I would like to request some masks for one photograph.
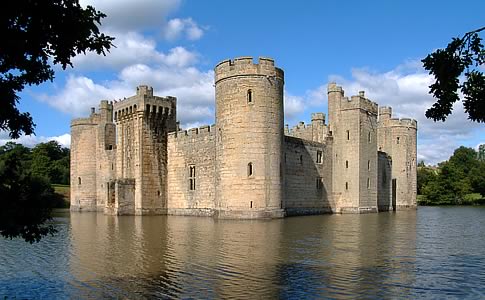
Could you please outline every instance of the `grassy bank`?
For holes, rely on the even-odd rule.
[[[485,197],[478,193],[472,193],[464,195],[462,199],[456,199],[454,203],[451,203],[448,201],[439,202],[431,201],[424,195],[417,195],[417,204],[423,206],[449,205],[485,205]]]
[[[68,185],[54,184],[51,185],[54,189],[56,194],[60,195],[60,200],[56,201],[56,208],[69,208],[70,204],[70,186]]]

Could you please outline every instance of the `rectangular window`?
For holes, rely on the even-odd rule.
[[[371,185],[370,178],[367,178],[367,187],[369,190]]]
[[[320,164],[322,163],[322,155],[323,155],[322,151],[317,151],[317,153],[316,162]]]
[[[346,131],[347,135],[347,140],[350,140],[350,131],[348,130]]]
[[[367,163],[368,171],[370,171],[370,160],[368,160],[368,165]]]
[[[195,176],[195,165],[189,165],[189,190],[195,190],[196,179]]]
[[[316,188],[317,190],[321,190],[323,187],[323,181],[322,177],[317,177],[316,180]]]

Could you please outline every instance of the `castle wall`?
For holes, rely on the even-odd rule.
[[[325,123],[325,114],[321,113],[312,113],[312,119],[311,124],[305,124],[304,122],[300,122],[289,130],[288,125],[285,125],[285,129],[284,134],[287,136],[291,136],[302,139],[322,143],[324,142],[328,134],[328,128]]]
[[[167,177],[168,199],[167,210],[168,214],[181,215],[212,215],[215,202],[215,159],[215,127],[204,126],[199,128],[194,128],[188,131],[182,131],[170,133],[168,137],[168,172]]]
[[[377,187],[378,211],[390,211],[394,210],[395,203],[393,203],[392,198],[392,192],[391,188],[392,182],[392,162],[391,157],[384,152],[378,151],[378,164]]]
[[[293,137],[285,136],[285,172],[284,180],[285,192],[284,207],[288,216],[289,215],[314,214],[328,212],[332,212],[332,205],[330,199],[331,193],[332,173],[331,162],[332,152],[331,143],[323,144],[321,143],[308,141]]]

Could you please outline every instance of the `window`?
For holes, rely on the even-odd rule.
[[[250,208],[253,208],[253,201],[250,201]]]
[[[370,189],[371,184],[370,179],[371,178],[367,178],[367,189]]]
[[[195,184],[195,166],[193,165],[189,165],[189,190],[195,190],[196,185]]]
[[[78,184],[81,185],[81,177],[78,177]]]
[[[252,103],[253,102],[252,95],[252,91],[250,88],[247,92],[247,101],[248,103]]]
[[[317,151],[317,155],[316,162],[318,163],[322,163],[322,153],[323,155],[322,151]]]
[[[316,180],[316,188],[317,190],[321,190],[323,187],[323,182],[322,177],[317,177]]]
[[[368,143],[371,143],[371,134],[369,131],[368,136]]]
[[[301,154],[299,160],[300,160],[300,164],[303,164],[303,157]]]
[[[346,182],[345,185],[345,189],[348,190],[349,184],[348,186],[348,182]]]
[[[369,159],[367,165],[368,171],[370,171],[370,161]]]
[[[247,176],[249,177],[253,175],[253,166],[251,162],[249,164],[248,162],[247,169]]]
[[[349,165],[348,161],[347,160],[345,163],[347,170]]]
[[[350,131],[348,130],[346,131],[347,135],[347,140],[350,140]]]
[[[398,144],[400,144],[400,137],[397,137],[396,142]]]

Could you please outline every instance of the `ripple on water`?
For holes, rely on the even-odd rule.
[[[115,217],[89,213],[77,214],[61,213],[54,221],[59,232],[55,237],[48,237],[37,244],[31,245],[19,240],[0,240],[0,295],[19,298],[272,298],[306,299],[319,298],[465,298],[477,299],[485,297],[485,215],[485,208],[458,208],[422,207],[418,211],[361,215],[333,215],[306,217],[297,217],[271,221],[238,221],[183,217]]]

